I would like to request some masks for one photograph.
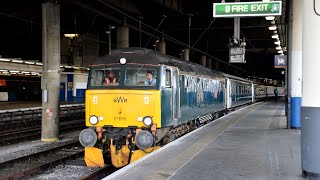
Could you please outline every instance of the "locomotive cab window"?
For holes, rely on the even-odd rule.
[[[125,77],[124,84],[127,86],[156,86],[157,80],[157,69],[156,69],[152,67],[141,67],[139,68],[127,68],[125,72]]]
[[[121,78],[121,68],[107,68],[103,66],[98,66],[100,67],[93,67],[91,70],[90,81],[90,85],[93,86],[118,86]]]

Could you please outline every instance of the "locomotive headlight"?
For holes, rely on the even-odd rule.
[[[93,117],[92,115],[89,119],[90,124],[95,125],[98,123],[98,117],[93,115]]]
[[[121,65],[126,64],[126,58],[120,58],[119,62],[120,60],[120,64],[123,64]]]
[[[145,126],[151,126],[152,124],[152,118],[150,116],[146,116],[145,118],[144,116],[143,122]]]
[[[95,145],[97,141],[97,137],[96,133],[93,129],[87,128],[89,129],[85,129],[80,133],[79,138],[80,143],[85,147],[91,147]]]

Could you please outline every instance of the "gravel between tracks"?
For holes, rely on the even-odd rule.
[[[37,152],[49,149],[69,143],[71,141],[76,141],[78,140],[78,136],[80,133],[80,131],[76,131],[71,133],[61,135],[59,141],[55,143],[41,142],[40,140],[28,141],[23,142],[18,144],[14,144],[1,147],[0,148],[0,163],[13,159],[32,154],[37,153]]]

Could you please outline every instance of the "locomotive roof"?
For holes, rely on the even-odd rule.
[[[224,73],[223,74],[224,76],[228,78],[238,80],[247,82],[251,82],[254,83],[254,81],[246,79],[232,75]]]
[[[214,76],[218,77],[223,78],[223,74],[222,73],[205,67],[199,64],[194,63],[187,61],[182,60],[175,57],[171,56],[152,50],[144,48],[130,47],[132,48],[127,48],[112,50],[110,55],[103,56],[96,59],[95,64],[112,64],[119,63],[120,58],[126,58],[128,64],[129,63],[148,64],[173,66],[179,68],[179,70],[184,72],[187,74],[197,75],[204,76]]]

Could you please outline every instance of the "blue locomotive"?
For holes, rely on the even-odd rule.
[[[104,158],[106,154],[110,157],[112,164],[116,167],[121,167],[136,160],[161,146],[166,144],[196,128],[217,118],[228,111],[236,107],[257,101],[267,97],[268,87],[242,78],[222,73],[191,62],[181,60],[152,50],[141,48],[114,49],[110,55],[98,58],[95,63],[91,65],[86,93],[86,124],[89,128],[82,131],[79,137],[80,142],[85,146],[85,161],[88,166],[104,166]],[[146,77],[149,78],[151,73],[154,79],[146,84]]]

